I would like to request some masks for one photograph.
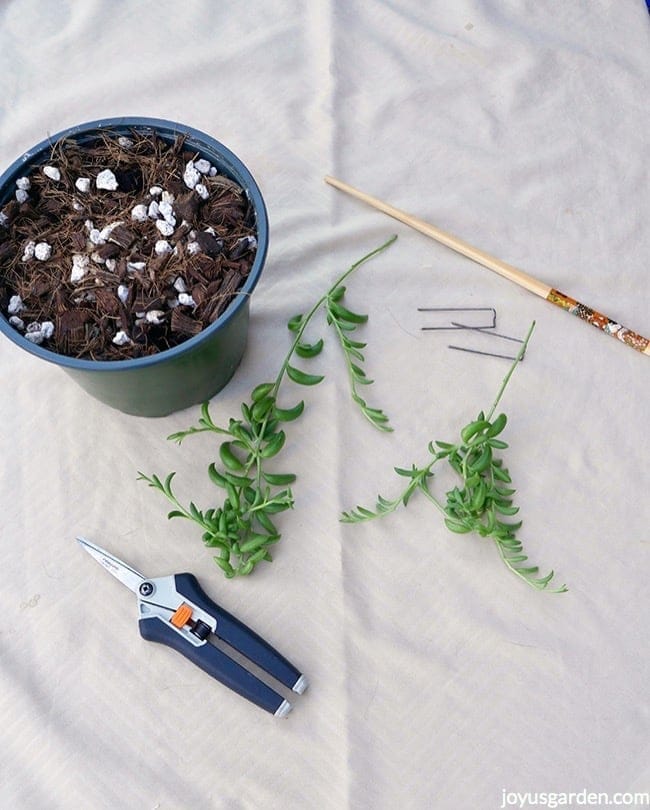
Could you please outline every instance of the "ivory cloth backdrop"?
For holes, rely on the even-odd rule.
[[[205,471],[218,452],[215,441],[200,434],[177,446],[165,438],[197,421],[198,406],[161,418],[130,417],[91,398],[58,368],[0,340],[1,436],[0,807],[177,810],[420,808],[489,810],[559,794],[638,797],[650,790],[648,606],[650,495],[648,419],[650,359],[526,291],[322,182],[328,173],[472,243],[647,336],[650,332],[650,112],[650,22],[644,0],[425,0],[276,0],[268,2],[5,0],[0,5],[0,163],[4,167],[47,136],[84,121],[132,115],[169,119],[211,134],[243,159],[262,189],[270,219],[270,246],[263,275],[252,297],[248,350],[232,381],[211,403],[215,422],[234,417],[254,386],[275,374],[289,345],[288,318],[309,308],[352,262],[397,233],[398,241],[348,279],[346,301],[370,318],[357,334],[366,344],[367,400],[390,416],[393,433],[375,431],[350,400],[342,354],[322,318],[314,326],[314,338],[326,333],[325,350],[306,367],[326,380],[310,389],[287,384],[286,403],[303,395],[306,412],[290,425],[278,469],[297,473],[294,509],[277,516],[282,539],[252,576],[226,581],[190,522],[166,519],[167,503],[135,476],[175,470],[179,496],[207,509],[216,493]],[[350,527],[339,522],[340,511],[398,495],[405,482],[392,468],[426,464],[430,440],[449,440],[493,400],[509,361],[450,349],[449,344],[509,354],[512,347],[476,334],[421,330],[435,318],[418,307],[494,307],[499,333],[521,338],[535,319],[535,333],[500,405],[510,418],[504,437],[529,559],[570,588],[564,595],[537,592],[506,570],[492,541],[451,533],[423,495],[384,519]],[[74,540],[81,533],[151,576],[191,570],[211,596],[281,650],[310,680],[287,720],[274,719],[214,681],[169,649],[140,640],[134,597],[84,554]]]

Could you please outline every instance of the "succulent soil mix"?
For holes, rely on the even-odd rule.
[[[32,168],[15,182],[14,196],[0,208],[0,308],[11,324],[32,342],[60,354],[93,360],[120,360],[151,355],[173,347],[202,331],[219,317],[241,288],[254,262],[257,243],[254,215],[245,191],[204,158],[188,149],[181,135],[172,144],[151,132],[134,132],[128,137],[102,132],[86,143],[65,139],[53,144],[48,161]]]

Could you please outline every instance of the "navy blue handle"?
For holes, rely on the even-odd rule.
[[[164,644],[174,649],[217,680],[260,707],[275,714],[285,701],[280,695],[230,658],[223,652],[208,642],[195,646],[186,640],[168,623],[157,617],[139,620],[140,633],[144,639]]]
[[[176,589],[179,593],[217,619],[216,635],[271,675],[288,688],[292,690],[301,679],[301,672],[267,642],[245,625],[210,599],[201,588],[196,578],[191,574],[175,574]]]

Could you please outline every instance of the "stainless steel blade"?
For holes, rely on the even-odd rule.
[[[140,585],[146,578],[136,570],[118,558],[114,556],[105,550],[82,537],[77,537],[77,540],[84,549],[101,565],[110,573],[133,592],[137,594]]]

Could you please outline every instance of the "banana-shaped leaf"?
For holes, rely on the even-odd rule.
[[[287,365],[286,370],[287,374],[291,380],[299,384],[307,386],[315,385],[321,382],[324,378],[324,376],[311,374],[305,372],[290,365]]]

